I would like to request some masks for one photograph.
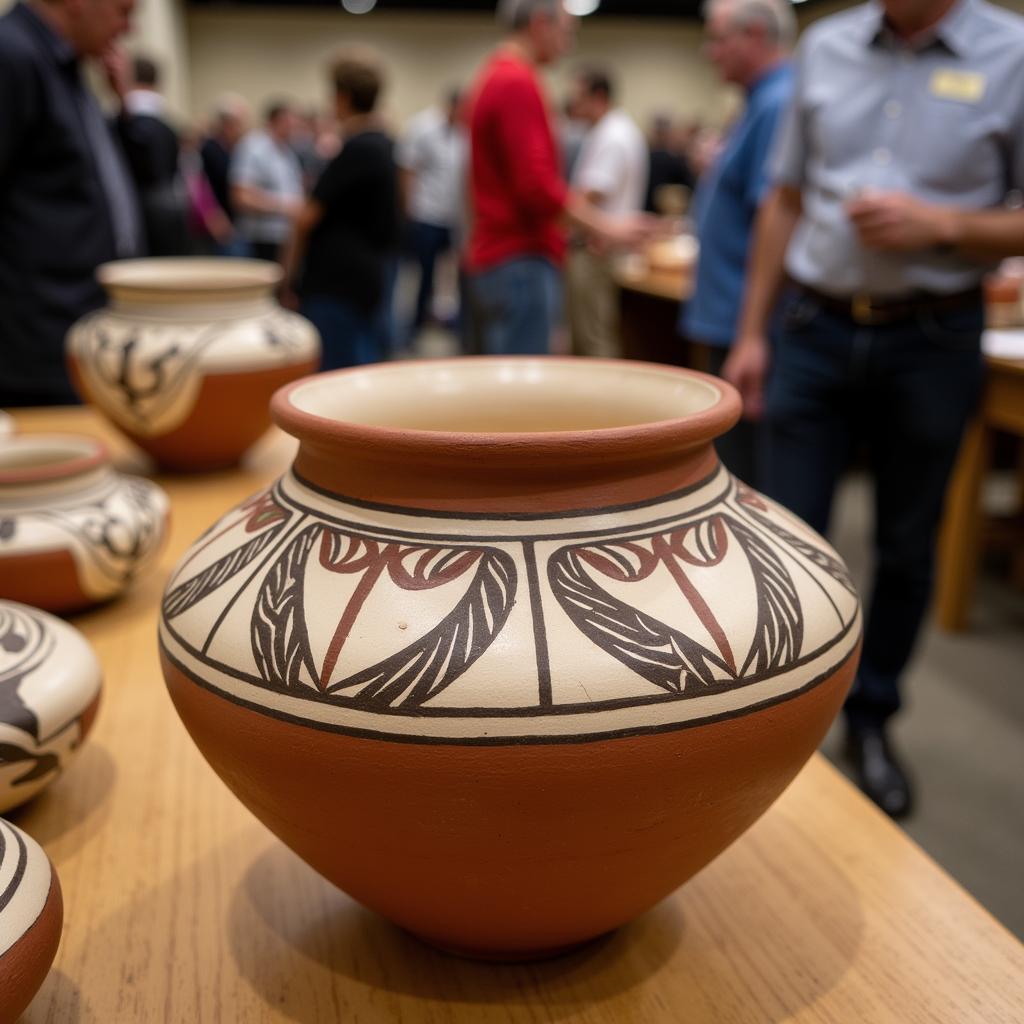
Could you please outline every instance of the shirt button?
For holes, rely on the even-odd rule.
[[[894,120],[900,117],[902,113],[902,104],[898,101],[894,100],[890,100],[885,103],[884,110],[885,116],[890,119]]]
[[[877,147],[873,153],[873,159],[876,164],[882,166],[887,165],[891,162],[892,156],[891,152],[886,147]]]

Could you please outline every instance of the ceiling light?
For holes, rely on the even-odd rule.
[[[370,12],[376,5],[376,0],[342,0],[342,6],[348,12],[354,14],[365,14]]]
[[[580,17],[589,15],[595,12],[600,5],[600,0],[564,0],[564,6],[566,11],[571,15]]]

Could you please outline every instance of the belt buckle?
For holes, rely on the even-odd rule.
[[[870,296],[863,293],[858,293],[853,296],[851,303],[851,314],[854,321],[859,324],[866,325],[872,325],[875,321],[876,314],[877,312],[873,306]]]

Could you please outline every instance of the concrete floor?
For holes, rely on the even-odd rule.
[[[1011,930],[1024,940],[1024,592],[1013,590],[1002,573],[986,571],[979,582],[968,633],[948,635],[929,625],[923,637],[905,686],[906,708],[893,727],[893,740],[915,778],[917,799],[915,813],[903,825],[910,836]],[[866,578],[872,514],[870,489],[864,477],[850,476],[837,499],[832,540],[859,582]],[[455,339],[443,330],[429,329],[420,335],[411,354],[421,357],[441,357],[457,354]],[[823,752],[845,770],[839,755],[843,730],[837,725],[823,744]]]
[[[904,825],[907,833],[1011,930],[1024,939],[1024,593],[1011,587],[1002,568],[992,564],[982,572],[967,633],[946,634],[929,624],[906,681],[906,706],[893,729],[893,738],[913,774],[918,798],[915,813]],[[871,520],[870,490],[865,479],[854,476],[847,481],[838,500],[833,541],[859,582],[866,577]],[[823,745],[824,753],[845,769],[838,756],[843,731],[836,727]]]

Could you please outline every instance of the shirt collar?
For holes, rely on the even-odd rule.
[[[920,51],[938,42],[956,56],[965,56],[971,40],[971,23],[975,0],[959,0],[939,23],[919,40],[913,49]],[[891,46],[895,39],[885,22],[884,10],[880,3],[873,2],[868,7],[869,15],[865,20],[865,41],[869,46],[884,43]]]
[[[766,71],[747,88],[747,92],[748,98],[753,96],[774,81],[790,72],[790,64],[788,60],[783,60],[773,66]]]
[[[137,116],[163,117],[166,112],[166,101],[162,95],[151,90],[139,89],[133,89],[126,94],[124,101],[124,106],[128,113]]]
[[[54,29],[46,19],[39,14],[30,6],[23,2],[19,2],[16,9],[38,37],[59,67],[69,67],[77,64],[79,59],[78,55],[69,42]]]

